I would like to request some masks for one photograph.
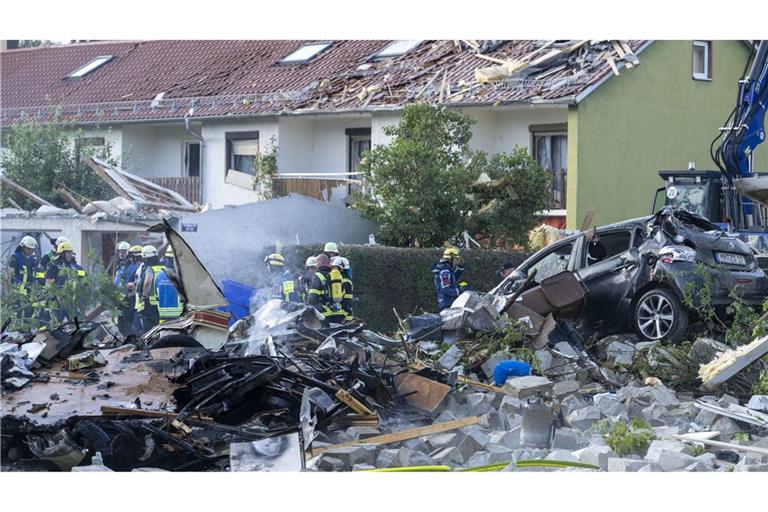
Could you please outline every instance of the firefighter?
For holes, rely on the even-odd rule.
[[[462,287],[466,287],[466,283],[460,283],[461,277],[464,271],[462,259],[458,249],[453,247],[450,247],[445,249],[441,260],[432,266],[432,270],[439,311],[450,308],[453,302],[462,293]]]
[[[134,254],[131,250],[132,248],[128,242],[123,241],[118,244],[117,248],[119,261],[116,269],[114,282],[123,292],[123,301],[120,308],[117,324],[119,330],[125,337],[130,333],[134,315],[133,292],[133,285],[135,272],[138,266],[135,260]]]
[[[334,242],[327,242],[324,246],[324,253],[329,259],[331,262],[335,257],[339,256],[339,252],[337,244]]]
[[[35,275],[41,285],[45,283],[47,269],[51,261],[55,259],[57,255],[57,249],[59,244],[65,242],[71,242],[68,238],[62,235],[55,239],[50,239],[53,248],[40,259],[38,270]]]
[[[310,286],[316,270],[315,261],[315,256],[311,256],[306,259],[304,272],[296,279],[296,288],[299,300],[303,303],[307,303],[307,293]]]
[[[128,331],[130,334],[140,335],[142,330],[140,309],[139,308],[139,301],[137,298],[137,285],[140,281],[143,270],[143,264],[142,253],[143,247],[140,245],[135,245],[130,248],[129,253],[133,263],[131,267],[133,272],[127,286],[128,293],[127,295],[128,301],[131,305],[131,311],[130,315],[132,319]]]
[[[34,281],[38,266],[35,252],[37,248],[37,241],[32,236],[24,236],[12,256],[8,265],[8,273],[6,277],[8,283],[22,294],[26,295],[29,287]]]
[[[337,323],[343,323],[346,314],[341,311],[341,301],[343,298],[343,289],[341,277],[338,271],[334,272],[331,265],[331,261],[325,253],[321,253],[316,258],[316,270],[312,282],[308,291],[308,304],[312,306],[324,316],[327,321]],[[338,274],[338,277],[331,275]]]
[[[265,257],[264,261],[267,266],[269,277],[269,299],[277,299],[294,302],[298,302],[298,293],[296,289],[295,282],[291,275],[290,270],[286,268],[284,257],[276,252]]]
[[[332,260],[332,266],[334,270],[338,270],[341,275],[343,296],[341,302],[341,310],[344,314],[344,320],[348,322],[353,319],[353,307],[352,303],[353,299],[353,284],[349,274],[350,270],[350,264],[348,259],[343,257],[338,256]]]
[[[68,241],[59,241],[56,247],[56,258],[49,262],[45,275],[46,284],[54,283],[57,288],[61,288],[67,280],[74,276],[78,278],[85,277],[86,273],[84,269],[76,262],[72,243]],[[53,313],[60,322],[69,321],[73,320],[71,313],[60,307]]]
[[[139,278],[136,282],[136,308],[141,318],[141,333],[145,333],[158,324],[160,320],[158,306],[159,304],[157,292],[157,277],[164,269],[159,260],[157,249],[151,245],[147,245],[142,248],[142,257],[143,263],[139,274]]]
[[[175,254],[172,247],[168,244],[164,257],[161,261],[161,263],[166,269],[175,270],[176,266],[175,261]]]

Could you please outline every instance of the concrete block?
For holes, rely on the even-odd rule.
[[[579,458],[570,451],[563,449],[555,449],[548,454],[545,459],[548,460],[569,461],[572,462],[580,462]]]
[[[381,433],[379,430],[373,427],[363,426],[354,426],[346,429],[347,434],[350,438],[355,440],[362,439],[373,436],[380,435]]]
[[[682,471],[689,472],[709,472],[713,471],[713,467],[697,461],[689,465],[682,468]]]
[[[670,450],[662,450],[658,457],[657,462],[660,464],[663,471],[677,471],[681,470],[685,467],[697,462],[696,458],[684,453]]]
[[[657,440],[652,441],[643,459],[653,462],[659,462],[662,452],[667,451],[689,454],[690,452],[690,448],[682,442],[673,440]]]
[[[430,451],[451,446],[457,446],[466,434],[458,432],[446,432],[426,437],[425,444]]]
[[[372,470],[377,469],[377,467],[366,464],[355,464],[352,469],[354,471],[361,471]]]
[[[529,375],[531,376],[516,377],[508,378],[504,386],[505,392],[509,395],[519,399],[523,399],[538,394],[552,391],[553,383],[545,377]]]
[[[484,449],[488,443],[489,440],[489,436],[477,430],[471,430],[459,443],[456,447],[461,455],[463,461],[468,460],[476,453]]]
[[[400,461],[399,457],[400,449],[382,449],[377,456],[375,464],[376,468],[385,468],[400,467],[403,465]]]
[[[496,365],[500,362],[506,360],[515,359],[513,355],[505,351],[497,352],[481,365],[481,368],[487,378],[492,379]]]
[[[338,458],[329,456],[324,453],[319,456],[315,466],[318,471],[329,472],[338,472],[348,470],[348,468],[345,463],[345,462]]]
[[[505,446],[499,445],[487,445],[485,452],[490,454],[490,460],[489,464],[492,464],[510,461],[513,460],[513,450]]]
[[[469,468],[483,466],[491,464],[491,453],[486,451],[480,452],[474,454],[464,465],[465,468]]]
[[[742,431],[746,429],[740,427],[735,421],[730,418],[725,417],[721,417],[715,421],[711,429],[721,432],[720,433],[719,439],[725,441],[729,441],[735,433]]]
[[[503,395],[500,406],[498,408],[499,412],[510,414],[509,413],[521,414],[522,406],[523,403],[520,399],[506,395]]]
[[[455,367],[459,362],[463,355],[463,351],[456,345],[452,345],[438,360],[436,366],[442,370],[449,371]]]
[[[609,457],[608,459],[607,470],[610,472],[636,472],[649,465],[649,462],[644,460],[636,459]]]
[[[565,398],[561,401],[560,406],[563,416],[566,417],[576,410],[585,407],[587,404],[580,395],[570,395]]]
[[[418,451],[413,451],[410,456],[410,466],[427,466],[438,465],[437,461],[424,452]]]
[[[441,423],[458,419],[456,415],[451,411],[447,410],[446,410],[441,413],[435,418],[434,423]],[[466,416],[461,416],[464,417]]]
[[[326,455],[329,457],[338,459],[342,461],[346,470],[351,469],[354,464],[362,463],[374,465],[375,463],[377,447],[375,446],[350,446],[331,449],[324,452],[321,456]]]
[[[579,382],[575,380],[562,380],[554,383],[553,388],[553,393],[556,398],[560,398],[568,395],[573,394],[579,391],[581,387]]]
[[[447,447],[430,454],[428,455],[440,465],[455,466],[463,464],[464,460],[459,450],[455,447]]]
[[[652,462],[644,466],[639,469],[638,472],[661,472],[662,470],[661,466],[658,463]]]
[[[690,355],[698,364],[707,364],[717,357],[718,352],[723,352],[729,349],[727,345],[711,338],[697,338],[693,344],[691,350]]]
[[[501,414],[496,411],[490,411],[480,417],[480,421],[479,425],[485,430],[491,431],[498,430],[506,430],[507,426],[506,415]]]
[[[588,444],[588,441],[579,431],[569,428],[564,427],[556,429],[552,443],[552,447],[557,449],[574,450],[584,447]]]
[[[548,370],[552,367],[554,358],[552,354],[547,350],[537,350],[534,354],[539,362],[539,368],[542,373]]]
[[[613,341],[606,347],[606,355],[608,359],[613,360],[615,364],[623,366],[630,366],[632,363],[637,349],[633,345],[620,341]]]
[[[491,402],[492,398],[486,393],[477,392],[479,393],[472,393],[466,396],[466,403],[469,409],[469,414],[473,416],[480,416],[490,411],[491,411]]]
[[[728,408],[729,405],[739,405],[738,399],[728,394],[723,394],[717,401],[717,405],[724,408]]]
[[[518,427],[506,432],[496,432],[490,435],[488,444],[493,445],[499,445],[513,450],[518,448],[520,444],[520,427]]]
[[[716,414],[709,411],[704,410],[700,410],[696,416],[693,421],[704,429],[708,430],[712,430],[712,426],[720,416]]]
[[[606,393],[595,395],[594,400],[595,406],[602,412],[603,416],[612,420],[613,421],[620,421],[618,420],[628,421],[629,417],[629,411],[626,405],[619,401],[614,395]]]
[[[571,427],[582,432],[587,430],[596,423],[602,419],[602,414],[600,410],[593,406],[587,406],[572,412],[566,419],[566,423]]]
[[[579,354],[576,350],[570,343],[564,342],[559,342],[554,346],[554,350],[566,356],[571,357],[578,358]]]
[[[607,470],[609,458],[616,458],[616,455],[610,447],[606,446],[601,446],[591,445],[573,452],[573,453],[581,462],[598,466],[603,470]]]

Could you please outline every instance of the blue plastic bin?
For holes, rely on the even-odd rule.
[[[229,305],[218,309],[229,312],[232,316],[230,320],[230,325],[235,321],[246,317],[250,311],[250,304],[252,296],[257,290],[254,288],[235,281],[224,279],[222,282],[222,292]]]

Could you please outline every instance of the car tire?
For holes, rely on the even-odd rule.
[[[661,288],[655,288],[643,294],[636,302],[632,318],[634,329],[642,339],[652,341],[658,340],[676,342],[680,341],[685,334],[688,326],[688,313],[675,293],[667,289]]]

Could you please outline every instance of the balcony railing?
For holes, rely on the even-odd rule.
[[[200,205],[201,201],[200,177],[150,177],[146,180],[174,191],[192,203]]]

